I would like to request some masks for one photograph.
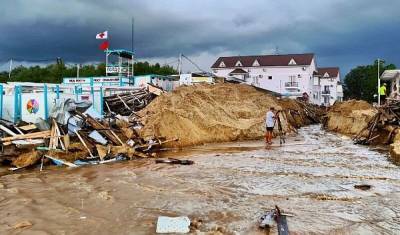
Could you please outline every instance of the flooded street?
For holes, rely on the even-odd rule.
[[[204,221],[197,229],[202,232],[219,231],[228,234],[266,234],[258,229],[258,219],[264,211],[272,208],[276,205],[295,216],[288,218],[289,229],[292,234],[400,234],[400,168],[389,161],[385,155],[362,146],[353,145],[349,139],[321,131],[319,126],[310,126],[300,130],[298,136],[288,138],[285,146],[279,148],[279,140],[275,139],[275,145],[266,150],[262,141],[210,145],[198,147],[179,152],[168,152],[166,156],[192,160],[196,163],[190,166],[155,164],[153,159],[149,159],[73,169],[46,169],[42,172],[36,170],[0,176],[0,234],[154,234],[157,217],[161,215],[172,216],[186,215],[190,218]],[[371,190],[363,191],[353,187],[358,184],[372,184]],[[15,224],[28,220],[33,225],[23,228],[14,228]],[[273,228],[271,232],[275,234],[277,229]]]

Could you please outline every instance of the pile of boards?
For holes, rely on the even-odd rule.
[[[2,151],[0,158],[1,163],[10,165],[14,167],[9,169],[15,170],[29,167],[41,164],[41,168],[47,164],[55,164],[60,165],[75,166],[91,164],[99,164],[114,161],[135,159],[140,158],[155,157],[163,144],[172,141],[177,141],[173,139],[168,140],[162,137],[152,136],[140,136],[139,131],[143,126],[135,113],[137,110],[142,108],[150,102],[154,98],[155,94],[145,89],[141,89],[128,95],[123,93],[106,98],[109,106],[114,108],[116,112],[111,109],[103,118],[94,118],[90,114],[80,112],[76,110],[68,113],[76,120],[77,126],[64,125],[51,118],[38,124],[23,124],[17,125],[0,119],[0,133],[2,133],[2,138],[0,138],[0,144]],[[116,115],[117,108],[121,103],[128,106]],[[129,106],[130,111],[129,116],[124,116],[125,112]],[[116,96],[121,102],[115,101]],[[127,97],[134,97],[132,100]]]
[[[122,93],[114,94],[104,98],[104,105],[109,113],[117,113],[121,115],[128,116],[135,112],[139,111],[148,105],[155,97],[163,92],[162,89],[150,84],[149,83],[147,88],[139,88],[136,90],[132,90]]]
[[[383,143],[388,144],[392,141],[394,135],[400,126],[400,101],[392,100],[386,104],[379,107],[377,109],[378,112],[371,118],[366,127],[361,130],[353,139],[356,144],[368,145],[373,143],[373,141],[379,138]]]

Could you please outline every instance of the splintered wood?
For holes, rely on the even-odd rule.
[[[130,115],[135,112],[139,111],[145,107],[158,95],[162,93],[162,91],[156,87],[150,86],[153,90],[151,92],[146,89],[140,89],[118,94],[112,95],[104,98],[104,102],[106,107],[109,112],[117,113],[123,115]]]

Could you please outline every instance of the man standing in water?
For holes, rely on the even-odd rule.
[[[265,137],[266,141],[266,144],[272,144],[273,131],[275,122],[275,115],[274,111],[275,111],[274,107],[271,107],[269,111],[266,114],[266,133]]]

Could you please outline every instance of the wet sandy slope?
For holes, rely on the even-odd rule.
[[[195,164],[191,166],[175,166],[156,164],[151,159],[75,169],[52,169],[41,172],[27,172],[0,177],[0,234],[154,234],[156,218],[160,215],[178,216],[183,215],[203,220],[200,231],[213,231],[217,228],[226,233],[251,234],[264,234],[257,229],[257,220],[264,210],[277,205],[296,216],[288,218],[289,228],[295,234],[313,233],[320,234],[400,234],[400,169],[388,161],[384,155],[361,146],[352,145],[351,140],[345,140],[333,134],[321,132],[318,125],[301,129],[299,136],[290,138],[287,146],[264,149],[261,142],[254,142],[214,145],[169,154],[167,155],[195,160]],[[354,189],[353,185],[361,183],[372,184],[373,188],[367,192]],[[34,224],[30,227],[14,229],[13,225],[26,220]]]

